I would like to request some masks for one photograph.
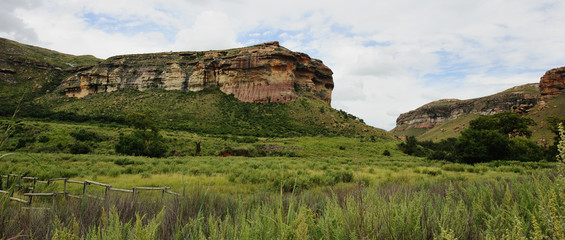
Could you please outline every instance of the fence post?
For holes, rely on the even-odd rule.
[[[20,174],[19,176],[18,183],[17,187],[20,187],[21,189],[22,185],[22,177],[24,177]]]
[[[53,211],[56,205],[57,192],[54,192],[53,197],[52,209]]]
[[[106,186],[104,196],[104,200],[107,200],[107,198],[110,186]]]
[[[6,176],[7,180],[6,181],[6,189],[9,189],[9,182],[10,176],[8,173]]]
[[[133,195],[132,204],[134,204],[136,199],[137,190],[136,187],[133,187]]]
[[[86,181],[84,181],[83,186],[83,196],[86,196],[87,192],[87,186],[88,182]]]

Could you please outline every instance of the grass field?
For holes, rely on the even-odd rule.
[[[249,183],[231,182],[227,173],[195,174],[153,174],[148,177],[137,174],[122,174],[118,176],[99,175],[97,180],[125,188],[133,186],[169,185],[184,195],[179,198],[168,198],[155,201],[132,203],[130,198],[117,196],[104,201],[88,200],[59,200],[57,206],[51,210],[21,210],[19,203],[4,204],[0,216],[0,237],[28,236],[32,238],[77,239],[187,239],[434,239],[562,239],[564,220],[563,186],[554,167],[537,164],[492,166],[474,166],[428,162],[417,159],[395,159],[363,164],[359,171],[353,170],[352,182],[343,182],[332,185],[314,186],[304,189],[299,186],[286,192],[284,186],[286,181],[297,184],[297,177],[286,179],[284,175],[297,170],[286,165],[276,178],[285,180],[275,183]],[[229,161],[236,165],[297,163],[278,158],[209,158],[207,162]],[[328,167],[346,169],[351,165],[335,161]],[[303,158],[306,165],[315,161]],[[239,170],[254,168],[241,166]],[[46,201],[45,206],[51,206],[51,201]]]
[[[130,189],[137,187],[169,187],[181,197],[160,197],[160,193],[140,194],[134,202],[130,195],[110,195],[103,201],[87,198],[79,200],[59,196],[54,206],[51,198],[35,198],[31,209],[22,208],[23,204],[7,200],[6,194],[0,197],[0,239],[16,238],[47,239],[564,239],[565,215],[563,165],[555,162],[495,161],[471,165],[441,161],[432,161],[404,154],[398,147],[399,141],[375,131],[362,135],[334,136],[330,134],[295,136],[294,129],[284,133],[285,137],[267,134],[260,136],[195,132],[165,128],[159,131],[167,148],[164,158],[120,155],[115,148],[121,136],[135,132],[133,128],[119,123],[47,121],[36,118],[14,120],[0,119],[1,129],[11,129],[2,133],[0,148],[0,173],[39,177],[44,180],[61,177],[79,181],[89,180],[108,184],[115,188]],[[62,182],[36,185],[35,192],[63,191]],[[2,186],[22,200],[25,186],[7,186],[4,181]],[[68,193],[81,196],[81,186],[67,186]],[[93,188],[88,193],[97,196],[104,195],[104,188]],[[269,111],[280,106],[257,106],[253,111]],[[338,120],[344,123],[356,120],[341,116]],[[350,130],[362,132],[360,123]],[[262,120],[252,119],[242,124]]]
[[[132,131],[128,128],[114,126],[26,121],[20,133],[47,137],[50,141],[33,141],[1,158],[0,172],[25,174],[42,178],[67,177],[76,180],[93,180],[121,188],[169,186],[183,197],[153,198],[147,194],[140,202],[132,202],[129,196],[111,195],[106,201],[59,199],[52,210],[22,210],[22,203],[10,202],[2,196],[0,207],[0,238],[20,237],[62,239],[338,239],[562,239],[565,227],[564,183],[557,163],[500,161],[471,165],[427,160],[406,155],[398,150],[396,140],[365,137],[331,137],[249,138],[238,136],[201,135],[184,132],[163,131],[173,151],[186,153],[160,158],[117,155],[111,147],[120,131]],[[89,143],[95,146],[90,154],[71,154],[56,146],[60,143],[71,143],[78,140],[69,135],[82,129],[96,133],[98,141]],[[253,156],[218,156],[227,148],[255,151]],[[36,191],[63,191],[60,182],[46,186],[38,185]],[[194,141],[201,141],[203,150],[200,156],[191,156]],[[50,199],[33,203],[35,207],[53,205]],[[79,195],[81,189],[69,187],[68,192]],[[20,138],[27,136],[15,134],[13,140]]]

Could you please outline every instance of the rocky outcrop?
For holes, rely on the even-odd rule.
[[[537,106],[541,96],[537,92],[538,84],[528,84],[509,89],[501,93],[481,98],[465,100],[447,99],[436,101],[425,105],[417,109],[400,115],[397,119],[397,126],[394,131],[404,131],[411,128],[421,128],[430,129],[450,120],[454,120],[464,114],[472,114],[491,115],[505,111],[512,111],[524,114],[532,110],[534,106]]]
[[[558,95],[565,91],[565,66],[560,68],[556,68],[548,71],[541,77],[539,86],[542,97],[542,101],[545,102]]]
[[[210,88],[217,88],[228,94],[233,94],[237,99],[247,102],[279,102],[286,103],[295,100],[301,90],[310,92],[327,103],[331,104],[331,94],[333,87],[332,71],[319,60],[313,59],[306,54],[294,52],[280,46],[278,42],[271,42],[250,47],[219,51],[195,52],[174,52],[117,56],[110,58],[91,68],[80,72],[64,80],[61,88],[67,96],[81,98],[97,93],[114,91],[124,88],[133,88],[141,90],[152,88],[161,88],[171,90],[198,91]]]

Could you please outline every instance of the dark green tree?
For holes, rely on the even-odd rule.
[[[485,116],[483,115],[474,120],[470,121],[470,129],[479,130],[490,130],[497,131],[509,137],[520,136],[529,138],[532,133],[528,128],[536,124],[531,118],[523,117],[516,113],[507,111],[495,114],[491,116]]]
[[[467,129],[462,132],[455,145],[456,154],[460,160],[460,161],[471,164],[481,162],[488,162],[488,161],[505,159],[509,151],[509,139],[504,135],[498,131],[490,130],[485,130]]]
[[[155,123],[146,116],[145,114],[134,113],[127,116],[128,123],[136,129],[135,131],[127,135],[120,135],[118,142],[115,147],[116,152],[130,155],[156,157],[163,157],[168,150],[167,146],[164,142],[164,138],[159,134],[159,130]]]

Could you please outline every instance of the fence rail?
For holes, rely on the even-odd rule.
[[[88,180],[81,181],[71,180],[67,178],[59,178],[49,179],[46,181],[42,181],[35,177],[30,177],[14,174],[0,175],[0,194],[8,195],[10,200],[22,203],[31,206],[34,197],[51,197],[53,202],[53,207],[56,204],[57,196],[62,195],[68,198],[72,198],[81,199],[85,197],[101,200],[106,200],[110,191],[132,194],[133,199],[135,200],[140,191],[161,191],[161,198],[164,198],[166,193],[167,194],[177,197],[181,196],[181,194],[170,191],[171,187],[133,187],[130,191],[129,189],[113,188],[111,185]],[[37,183],[50,185],[58,181],[63,181],[63,191],[40,193],[33,192],[36,188]],[[28,197],[28,200],[17,198],[13,196],[15,191],[13,189],[10,191],[1,190],[5,184],[5,189],[9,189],[14,185],[20,187],[27,181],[32,181],[32,186],[24,188],[31,192],[24,192],[22,195]],[[67,183],[72,184],[77,184],[82,185],[82,195],[76,195],[70,194],[67,190]],[[98,196],[88,193],[88,186],[90,185],[104,187],[104,196]],[[4,185],[3,179],[7,179]]]

